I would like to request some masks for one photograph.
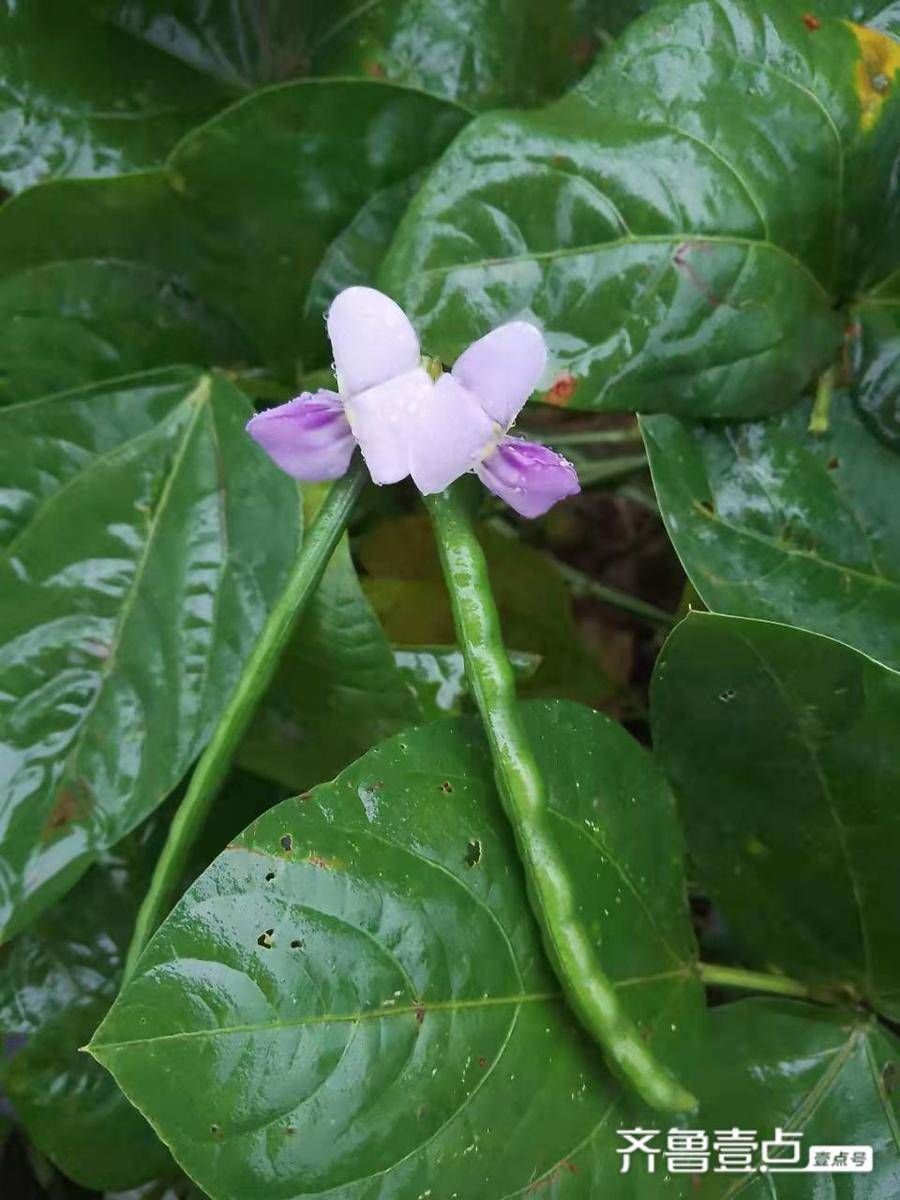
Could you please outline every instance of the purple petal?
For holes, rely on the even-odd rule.
[[[439,492],[478,463],[501,431],[484,410],[478,398],[462,386],[452,375],[442,374],[436,382],[429,403],[421,409],[410,432],[410,471],[414,482],[423,495]]]
[[[495,452],[486,458],[476,469],[479,478],[488,488],[524,517],[534,518],[542,515],[561,499],[581,492],[574,466],[560,455],[545,446],[516,438],[506,437]]]
[[[327,328],[333,351],[335,369],[341,394],[352,395],[382,384],[419,366],[420,350],[417,336],[410,322],[400,307],[383,293],[369,287],[353,287],[343,290],[334,300],[327,315]]]
[[[487,413],[505,430],[510,426],[534,389],[546,365],[547,353],[543,336],[537,328],[525,322],[517,321],[501,326],[474,343],[459,357],[452,370],[453,376],[478,397]]]
[[[264,411],[251,419],[246,430],[280,468],[295,478],[308,482],[316,482],[337,479],[346,472],[355,446],[355,442],[340,399],[336,393],[323,390],[313,393],[305,393],[283,405]]]

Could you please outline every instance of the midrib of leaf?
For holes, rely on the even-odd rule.
[[[632,245],[663,245],[676,243],[715,244],[742,246],[756,250],[765,250],[786,258],[790,264],[811,281],[830,307],[831,299],[821,282],[800,259],[776,243],[765,239],[754,239],[741,236],[679,231],[665,234],[653,235],[625,236],[607,241],[544,251],[536,251],[503,257],[497,257],[424,268],[416,272],[416,278],[446,275],[452,272],[500,267],[530,262],[553,261],[586,254],[595,254]]]
[[[195,411],[185,430],[159,501],[152,517],[141,556],[136,565],[135,572],[124,599],[108,656],[102,664],[96,689],[75,736],[61,765],[59,779],[64,779],[78,755],[91,720],[110,677],[137,598],[163,516],[167,508],[175,480],[179,472],[194,433],[209,401],[211,390],[211,377],[205,374],[183,402],[195,404]]]
[[[543,1003],[562,1003],[562,995],[558,990],[467,999],[424,1001],[416,1004],[396,1005],[338,1013],[313,1014],[288,1020],[250,1023],[199,1030],[188,1030],[114,1042],[92,1041],[85,1049],[100,1060],[105,1053],[133,1047],[245,1034],[254,1034],[314,1026],[347,1024],[412,1016],[422,1012],[456,1012]],[[691,973],[687,968],[650,975],[632,977],[614,981],[616,989],[681,978],[687,979]]]
[[[33,534],[34,530],[66,493],[80,481],[97,469],[114,463],[121,458],[128,458],[146,442],[154,441],[169,424],[177,424],[182,410],[190,400],[189,396],[179,400],[163,419],[143,432],[91,458],[83,467],[67,478],[61,486],[44,498],[34,510],[28,521],[5,548],[0,548],[0,553],[10,557],[24,539]],[[27,401],[20,405],[8,406],[0,412],[0,423],[5,416],[35,404],[56,403],[69,398],[72,393],[59,393],[33,401]],[[86,399],[91,393],[91,388],[82,390]]]
[[[818,555],[811,551],[784,543],[775,538],[727,520],[716,513],[711,513],[698,503],[694,503],[692,507],[696,514],[739,535],[759,542],[787,557],[795,557],[804,559],[820,567],[859,579],[869,585],[878,585],[900,592],[900,582],[879,574],[873,574],[858,568],[849,567]],[[743,586],[759,581],[755,579],[742,581]]]
[[[805,1125],[810,1121],[833,1087],[850,1058],[859,1040],[867,1041],[864,1028],[857,1027],[852,1029],[848,1038],[842,1045],[825,1052],[821,1055],[823,1059],[827,1057],[832,1059],[818,1080],[790,1114],[786,1118],[783,1128],[789,1131],[802,1131]],[[729,1200],[760,1179],[759,1171],[753,1171],[734,1182],[730,1188],[722,1196],[721,1200]]]
[[[770,680],[781,698],[795,731],[798,742],[805,750],[825,806],[832,819],[845,868],[855,901],[855,912],[863,955],[863,971],[866,993],[871,997],[874,992],[871,952],[862,898],[863,892],[848,845],[845,826],[834,802],[829,782],[821,764],[817,750],[808,737],[800,721],[796,719],[798,705],[794,703],[786,686],[751,640],[736,632],[737,637],[758,663],[763,672]]]

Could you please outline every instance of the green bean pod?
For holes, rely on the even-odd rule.
[[[571,1008],[602,1048],[611,1067],[653,1108],[679,1112],[696,1108],[696,1101],[648,1049],[637,1027],[625,1011],[610,980],[605,976],[590,938],[579,920],[572,885],[551,829],[546,788],[517,711],[514,678],[502,641],[499,619],[489,580],[486,562],[457,484],[443,493],[425,498],[434,527],[470,687],[483,721],[491,751],[498,790],[525,869],[530,900],[541,929],[545,947]]]

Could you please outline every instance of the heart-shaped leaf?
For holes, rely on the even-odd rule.
[[[545,962],[509,831],[495,795],[488,751],[477,719],[438,721],[382,744],[332,782],[271,810],[230,846],[191,889],[160,929],[91,1044],[91,1050],[155,1127],[188,1173],[216,1200],[270,1193],[411,1198],[439,1183],[443,1196],[506,1195],[550,1185],[567,1175],[603,1187],[619,1169],[604,1130],[617,1118],[633,1119],[592,1047],[573,1024]],[[685,906],[681,848],[670,797],[642,749],[611,721],[567,702],[528,704],[522,713],[549,785],[552,820],[588,926],[603,945],[604,962],[638,1022],[663,1045],[690,1032],[701,1007]]]
[[[0,410],[0,476],[5,481],[0,512],[0,668],[4,681],[0,710],[2,847],[0,851],[0,927],[7,938],[72,886],[96,857],[142,821],[171,791],[203,745],[232,688],[251,645],[292,564],[299,531],[299,506],[293,482],[273,469],[242,429],[250,410],[245,398],[222,379],[185,368],[139,376]]]
[[[804,403],[764,422],[724,426],[685,423],[669,415],[643,418],[641,424],[661,512],[671,538],[694,587],[710,610],[779,620],[841,639],[894,667],[900,669],[900,532],[897,521],[897,498],[900,493],[900,453],[885,446],[860,417],[848,393],[839,392],[831,400],[827,431],[810,433],[810,404]]]
[[[13,193],[50,177],[112,175],[158,165],[181,136],[234,98],[234,91],[116,29],[92,14],[87,6],[67,0],[42,0],[37,4],[5,4],[0,15],[0,113],[4,140],[0,153],[0,186]]]
[[[825,17],[811,20],[790,0],[694,0],[657,7],[633,25],[573,93],[540,112],[491,114],[475,119],[447,152],[407,212],[381,276],[419,323],[426,349],[449,361],[492,326],[523,314],[542,323],[555,358],[555,382],[547,398],[582,408],[623,408],[725,417],[761,415],[791,405],[814,374],[828,365],[839,346],[842,324],[836,308],[848,295],[864,293],[897,267],[900,243],[895,158],[900,119],[894,79],[900,63],[900,46],[884,33]]]
[[[853,993],[895,1020],[900,1014],[900,959],[896,953],[900,905],[896,868],[900,853],[897,799],[900,789],[900,675],[832,639],[766,622],[695,613],[682,622],[668,639],[656,667],[651,693],[655,750],[676,791],[697,876],[720,905],[739,945],[755,964],[790,974],[828,990]]]
[[[204,307],[227,318],[238,334],[227,347],[210,346],[228,364],[250,357],[272,364],[291,382],[304,356],[309,367],[327,359],[321,309],[306,315],[306,293],[329,249],[375,196],[401,187],[444,148],[469,117],[461,107],[416,91],[375,82],[315,80],[265,89],[238,103],[179,142],[162,169],[105,180],[50,182],[20,195],[0,210],[0,269],[10,273],[49,264],[91,261],[84,286],[76,298],[71,273],[65,277],[65,295],[44,297],[44,313],[58,316],[65,300],[80,326],[87,326],[95,337],[116,337],[122,330],[98,280],[108,272],[117,284],[124,268],[155,273],[164,296],[173,290],[201,298]],[[343,258],[340,283],[359,282],[371,268],[371,248],[356,267]],[[168,353],[159,342],[160,366],[183,353],[185,333]],[[28,312],[26,293],[19,308],[9,312],[10,320]]]

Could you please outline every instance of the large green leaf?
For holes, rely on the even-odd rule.
[[[413,1198],[430,1189],[445,1196],[501,1196],[546,1184],[580,1196],[609,1186],[619,1166],[605,1130],[635,1115],[564,1008],[541,951],[508,828],[494,792],[490,759],[476,718],[438,721],[377,747],[332,783],[278,806],[245,831],[197,882],[156,935],[90,1047],[170,1146],[178,1162],[217,1200],[276,1195]],[[567,702],[529,704],[522,712],[548,782],[553,826],[571,870],[584,917],[637,1021],[665,1047],[695,1025],[700,997],[691,969],[694,949],[685,909],[681,849],[670,796],[641,749],[613,722]]]
[[[171,819],[171,806],[166,806],[110,851],[105,852],[66,898],[0,953],[0,1034],[12,1034],[26,1043],[2,1072],[2,1082],[31,1141],[69,1178],[97,1190],[132,1188],[159,1177],[175,1177],[175,1165],[149,1126],[95,1061],[81,1051],[115,998],[134,921]],[[215,809],[194,849],[186,883],[247,823],[284,795],[283,791],[244,774],[234,774],[217,797]]]
[[[86,1187],[115,1190],[135,1187],[176,1170],[170,1156],[144,1119],[90,1057],[79,1052],[115,998],[121,965],[131,932],[132,923],[161,844],[162,822],[153,819],[104,856],[74,888],[65,905],[58,905],[0,954],[0,1033],[24,1036],[28,1041],[3,1070],[2,1081],[18,1119],[35,1145],[67,1176]]]
[[[110,175],[157,165],[182,135],[232,99],[233,91],[102,22],[77,0],[40,0],[36,4],[5,0],[0,7],[0,116],[4,140],[0,152],[0,186],[12,192],[50,177]]]
[[[316,365],[326,357],[322,311],[306,314],[306,293],[330,248],[375,196],[399,187],[438,154],[468,118],[463,108],[416,91],[376,82],[316,80],[265,89],[238,103],[179,142],[162,169],[105,180],[51,182],[25,192],[0,209],[0,270],[9,273],[45,265],[92,261],[76,300],[71,267],[56,305],[67,304],[78,327],[88,326],[93,336],[113,340],[122,333],[99,282],[106,275],[119,282],[124,268],[155,273],[163,298],[172,290],[201,298],[205,307],[228,317],[238,333],[226,347],[216,342],[210,349],[228,363],[250,356],[267,361],[292,380],[303,357]],[[340,283],[357,282],[373,269],[369,254],[343,262]],[[159,359],[166,364],[182,353],[185,340],[199,334],[181,334],[168,354],[160,341]],[[7,307],[8,320],[29,312],[27,289],[18,308]],[[46,292],[41,311],[54,314],[54,296]]]
[[[11,935],[67,890],[100,854],[143,820],[175,786],[205,741],[240,671],[246,654],[290,567],[299,535],[299,507],[295,485],[271,466],[242,430],[249,410],[245,398],[222,379],[185,368],[147,374],[0,410],[0,667],[4,682],[0,707],[2,847],[0,851],[0,940]]]
[[[900,1093],[892,1084],[900,1059],[900,1040],[867,1014],[843,1010],[829,1010],[782,1000],[750,999],[718,1008],[710,1016],[709,1038],[701,1054],[691,1055],[683,1070],[702,1100],[701,1112],[688,1123],[707,1132],[711,1152],[709,1172],[693,1174],[691,1194],[701,1200],[739,1196],[750,1200],[888,1200],[895,1195],[900,1161]],[[872,1146],[875,1167],[871,1174],[715,1173],[716,1153],[712,1147],[716,1130],[742,1129],[761,1141],[774,1139],[776,1127],[800,1133],[800,1161],[808,1164],[814,1146]],[[639,1159],[630,1170],[645,1173],[645,1165]],[[775,1149],[768,1158],[786,1157],[785,1149]],[[665,1131],[654,1143],[665,1151]],[[755,1166],[763,1160],[760,1151],[753,1156]],[[660,1184],[656,1195],[669,1195]]]
[[[790,406],[813,375],[828,364],[840,344],[841,318],[833,309],[849,294],[863,292],[896,268],[900,249],[898,178],[894,164],[900,127],[900,101],[892,94],[900,47],[887,35],[830,18],[806,22],[798,5],[781,0],[694,0],[657,7],[635,23],[573,93],[540,112],[487,114],[474,120],[447,152],[407,212],[381,275],[418,321],[426,349],[450,361],[472,339],[504,320],[526,314],[542,323],[554,355],[555,397],[581,408],[627,408],[720,416],[755,416]]]
[[[877,435],[900,455],[900,271],[896,273],[854,306],[853,314],[854,322],[849,331],[847,371],[855,401],[862,416]]]
[[[674,630],[658,660],[650,694],[655,750],[676,791],[697,876],[720,905],[738,943],[751,961],[830,989],[848,989],[893,1018],[900,1016],[900,956],[896,953],[900,902],[896,867],[900,854],[897,800],[900,789],[900,675],[834,640],[773,623],[693,613]]]
[[[238,760],[250,769],[300,792],[329,778],[384,738],[422,719],[422,708],[394,662],[393,652],[358,581],[346,542],[341,542],[282,659],[277,676],[265,696],[242,743]]]
[[[307,0],[301,5],[275,0],[233,0],[228,4],[212,5],[204,0],[170,0],[163,15],[151,0],[97,0],[97,6],[127,32],[229,83],[250,87],[311,72],[317,75],[363,75],[413,87],[477,108],[536,102],[561,92],[585,69],[601,36],[616,32],[645,4],[638,0],[390,0],[362,4],[357,0]]]
[[[175,279],[143,265],[104,259],[71,259],[37,266],[9,274],[0,283],[0,405],[36,398],[90,382],[135,373],[171,362],[208,364],[237,361],[250,355],[244,340],[233,324],[212,310]]]
[[[884,446],[860,418],[849,395],[841,391],[832,398],[828,431],[809,433],[810,406],[807,402],[765,422],[723,426],[691,424],[663,415],[642,419],[642,429],[661,511],[669,533],[694,587],[710,610],[779,620],[838,638],[895,667],[900,667],[900,525],[897,520],[897,498],[900,493],[900,454]]]

